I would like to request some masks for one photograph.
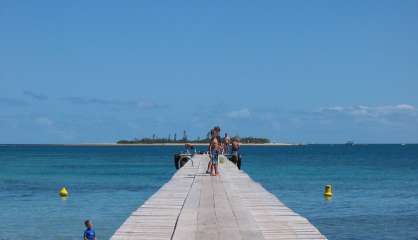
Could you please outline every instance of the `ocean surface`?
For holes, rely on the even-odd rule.
[[[94,223],[98,239],[108,239],[130,213],[138,207],[174,174],[173,154],[183,149],[176,146],[161,147],[157,146],[48,146],[0,145],[0,240],[23,239],[81,239],[84,219],[91,219]],[[308,218],[325,235],[330,239],[418,239],[418,145],[310,145],[285,147],[267,146],[242,146],[243,160],[243,169],[253,178],[278,197],[289,207]],[[333,184],[334,196],[330,201],[323,198],[323,189],[325,184]],[[58,190],[64,186],[68,188],[70,196],[65,199],[58,197]]]

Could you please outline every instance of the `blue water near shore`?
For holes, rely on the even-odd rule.
[[[134,146],[87,147],[65,146],[40,146],[2,145],[0,149],[0,239],[80,239],[83,231],[83,221],[88,218],[93,220],[99,239],[108,239],[130,213],[135,209],[175,173],[172,157],[181,147]],[[330,239],[418,239],[418,145],[357,145],[353,146],[337,145],[310,145],[294,147],[252,147],[246,146],[242,148],[244,156],[243,169],[295,211],[305,216]],[[330,200],[325,200],[322,194],[324,184],[332,184],[334,188],[334,197]],[[70,192],[70,198],[62,199],[57,195],[61,186],[67,186]]]

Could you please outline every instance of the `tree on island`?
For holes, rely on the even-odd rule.
[[[141,139],[135,138],[132,140],[120,140],[116,142],[119,144],[154,144],[175,143],[209,143],[209,134],[206,138],[202,139],[199,136],[197,139],[189,140],[187,137],[187,133],[184,129],[183,134],[183,138],[179,140],[177,140],[177,135],[175,132],[173,139],[169,139],[171,138],[171,134],[168,135],[168,138],[160,138],[154,134],[153,134],[151,138],[147,138],[147,137]],[[239,139],[243,143],[257,144],[261,144],[270,143],[270,141],[268,138],[250,137],[243,137]],[[237,135],[236,138],[239,138]]]
[[[185,129],[183,132],[183,136],[182,140],[185,141],[187,141],[187,134]]]

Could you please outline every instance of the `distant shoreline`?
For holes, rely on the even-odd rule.
[[[183,146],[187,143],[136,143],[132,144],[115,144],[118,145],[122,145],[127,146],[132,145],[136,145],[155,146]],[[280,143],[240,143],[241,146],[293,146],[298,144]],[[206,146],[209,144],[207,143],[189,143],[196,146]]]
[[[108,147],[117,146],[122,146],[120,147],[129,146],[184,146],[184,143],[153,143],[155,144],[147,143],[149,144],[142,143],[128,144],[106,143],[84,143],[64,144],[42,143],[39,144],[35,143],[2,143],[0,146],[81,146],[79,147],[88,146],[92,146],[103,147],[110,146]],[[296,146],[319,145],[347,145],[343,143],[327,143],[305,144],[279,143],[241,143],[240,146]],[[379,145],[418,145],[418,143],[362,143],[358,143],[353,146]],[[193,143],[193,145],[198,146],[207,146],[207,143]]]
[[[97,147],[104,146],[102,147],[109,146],[183,146],[186,144],[184,143],[131,143],[127,144],[109,143],[76,143],[74,144],[0,144],[0,146],[5,145],[25,145],[40,146],[44,145],[45,146],[99,146]],[[239,145],[244,146],[298,146],[302,144],[279,143],[242,143]],[[191,143],[192,145],[199,146],[206,146],[209,144],[207,143]]]

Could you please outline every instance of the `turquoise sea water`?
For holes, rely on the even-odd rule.
[[[132,146],[99,147],[2,145],[0,149],[0,239],[80,239],[83,231],[83,221],[88,218],[93,220],[99,239],[108,239],[129,214],[170,178],[175,171],[172,156],[182,147]],[[418,145],[357,145],[353,146],[335,145],[310,145],[297,147],[241,147],[244,155],[243,169],[277,196],[292,209],[306,217],[314,224],[330,239],[418,239]],[[331,200],[325,200],[322,195],[324,184],[333,184],[334,196]],[[61,186],[67,186],[70,192],[70,198],[62,199],[57,195]]]

